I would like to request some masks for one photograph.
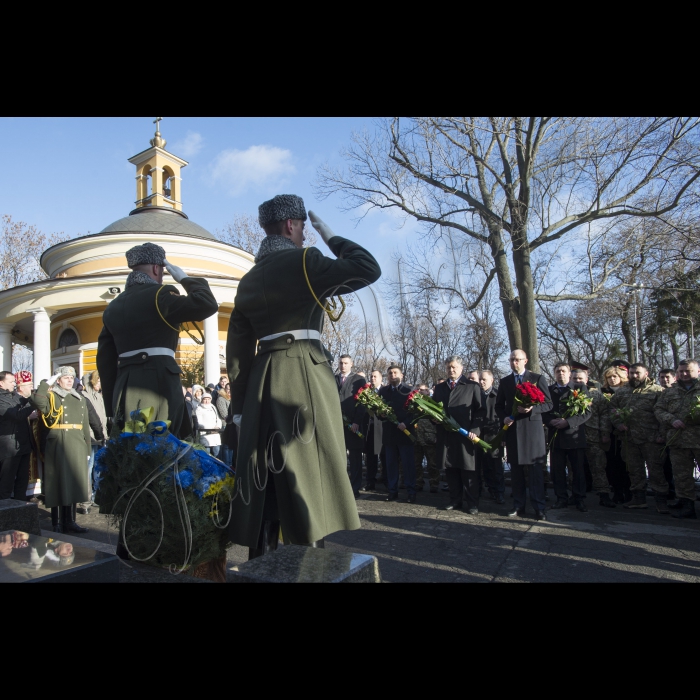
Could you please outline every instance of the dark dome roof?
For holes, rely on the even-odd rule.
[[[190,221],[184,213],[164,207],[144,207],[133,210],[128,216],[114,222],[103,229],[100,233],[174,233],[184,235],[216,240],[214,236],[208,231],[194,222]]]

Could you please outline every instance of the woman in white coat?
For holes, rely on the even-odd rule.
[[[218,457],[221,444],[221,433],[222,423],[217,410],[211,401],[211,394],[207,393],[203,393],[201,397],[201,401],[195,410],[199,429],[199,440],[202,445],[206,446],[214,457]]]

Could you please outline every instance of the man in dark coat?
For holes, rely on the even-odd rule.
[[[0,500],[12,498],[26,501],[29,478],[29,464],[31,449],[30,432],[28,418],[35,408],[29,403],[28,397],[31,392],[31,384],[24,383],[24,396],[15,391],[16,385],[15,375],[8,371],[2,371],[0,375]]]
[[[405,403],[413,387],[403,383],[403,373],[401,367],[397,364],[391,364],[388,369],[389,385],[383,387],[378,391],[379,395],[387,404],[393,408],[399,422],[398,427],[389,421],[383,420],[382,439],[385,452],[388,495],[386,501],[398,500],[399,480],[399,458],[403,469],[404,480],[407,491],[407,502],[415,504],[416,496],[415,457],[412,439],[403,431],[414,432],[409,414],[405,407]]]
[[[451,500],[444,510],[462,509],[463,497],[466,496],[468,513],[474,515],[478,514],[479,492],[479,482],[476,467],[474,439],[478,438],[480,432],[482,401],[480,385],[463,377],[463,360],[458,356],[451,356],[446,359],[447,380],[436,387],[433,397],[435,401],[442,403],[448,415],[455,419],[460,426],[469,432],[469,438],[455,432],[446,430],[441,424],[437,428],[437,450],[439,468],[445,470]]]
[[[357,403],[354,398],[356,392],[367,383],[365,378],[352,372],[353,362],[349,355],[345,354],[339,357],[339,373],[335,375],[343,419],[345,444],[349,454],[350,466],[350,482],[355,498],[359,498],[362,481],[362,466],[363,438],[357,435],[365,421],[366,412],[363,406]]]
[[[504,471],[501,448],[497,447],[488,454],[481,449],[476,450],[477,467],[483,477],[490,494],[497,504],[504,504],[505,484]],[[480,383],[482,391],[482,418],[481,433],[483,441],[490,443],[500,429],[500,421],[495,409],[497,393],[493,385],[494,381],[493,373],[489,370],[483,370],[480,374]]]
[[[315,247],[303,249],[304,225],[307,216],[302,199],[294,195],[279,195],[259,206],[259,221],[267,235],[260,246],[254,267],[240,280],[229,326],[226,350],[233,420],[240,428],[235,494],[228,530],[232,542],[249,547],[249,557],[259,556],[276,548],[280,526],[286,543],[322,546],[324,537],[334,531],[359,529],[360,521],[347,474],[347,459],[340,403],[328,352],[320,341],[325,315],[333,312],[328,298],[369,285],[378,279],[382,272],[372,255],[356,243],[336,235],[310,211],[311,222],[337,259],[326,257]]]
[[[526,353],[521,349],[517,348],[511,352],[509,360],[513,373],[500,380],[496,403],[496,411],[502,424],[509,426],[506,435],[506,444],[508,460],[511,465],[511,478],[514,500],[514,508],[508,515],[512,517],[525,515],[526,484],[525,480],[524,467],[529,465],[529,476],[530,498],[537,520],[545,520],[544,466],[546,459],[546,444],[542,416],[553,408],[546,381],[542,375],[531,372],[525,368],[528,361]],[[518,406],[512,416],[516,386],[527,382],[536,385],[545,396],[545,403],[527,407]]]
[[[367,491],[371,491],[375,490],[376,486],[378,466],[380,455],[382,456],[382,468],[385,473],[385,462],[384,451],[382,443],[382,421],[378,418],[367,413],[365,417],[365,426],[366,484],[363,490]],[[371,371],[370,382],[372,386],[372,390],[378,393],[379,389],[383,386],[383,375],[380,370],[376,369]],[[384,473],[381,478],[385,481]]]
[[[129,249],[126,254],[128,266],[133,270],[127,278],[125,290],[109,304],[103,315],[103,328],[98,339],[97,362],[107,415],[120,418],[120,428],[131,412],[139,408],[154,407],[154,420],[171,420],[170,432],[186,439],[193,433],[187,421],[179,368],[174,359],[182,324],[204,320],[216,313],[218,306],[205,279],[188,277],[182,269],[166,262],[164,248],[149,242]],[[188,294],[182,295],[174,285],[162,285],[164,267]]]
[[[568,459],[573,475],[572,488],[574,503],[579,511],[588,512],[585,505],[586,489],[586,480],[584,468],[586,441],[585,424],[591,416],[590,406],[584,413],[564,418],[565,402],[574,390],[587,394],[588,390],[585,384],[570,382],[571,372],[570,366],[565,363],[558,363],[553,370],[557,382],[548,386],[553,406],[551,412],[543,415],[543,421],[548,427],[548,444],[550,444],[550,464],[554,489],[557,500],[552,509],[566,508],[569,504],[566,475],[566,465]]]

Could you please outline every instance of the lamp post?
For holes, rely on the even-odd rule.
[[[690,341],[690,345],[691,359],[694,359],[695,355],[694,348],[694,326],[692,318],[688,317],[670,316],[670,319],[674,321],[687,320],[689,321],[691,328]]]
[[[638,289],[642,288],[642,285],[638,283],[628,285],[630,288],[625,293],[633,295],[634,305],[634,319],[635,341],[635,356],[634,361],[639,363],[639,354],[638,331],[638,321],[637,298],[637,293]]]

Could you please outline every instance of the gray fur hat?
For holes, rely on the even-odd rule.
[[[66,376],[70,376],[75,377],[76,373],[75,369],[71,366],[62,366],[58,368],[57,373],[59,377]]]
[[[278,195],[270,200],[266,201],[259,206],[259,221],[261,228],[272,223],[289,219],[298,219],[306,221],[307,215],[304,204],[303,199],[296,195]]]
[[[166,255],[164,249],[160,246],[147,241],[146,243],[133,247],[126,252],[127,266],[132,269],[137,266],[146,264],[159,265],[164,265]]]

